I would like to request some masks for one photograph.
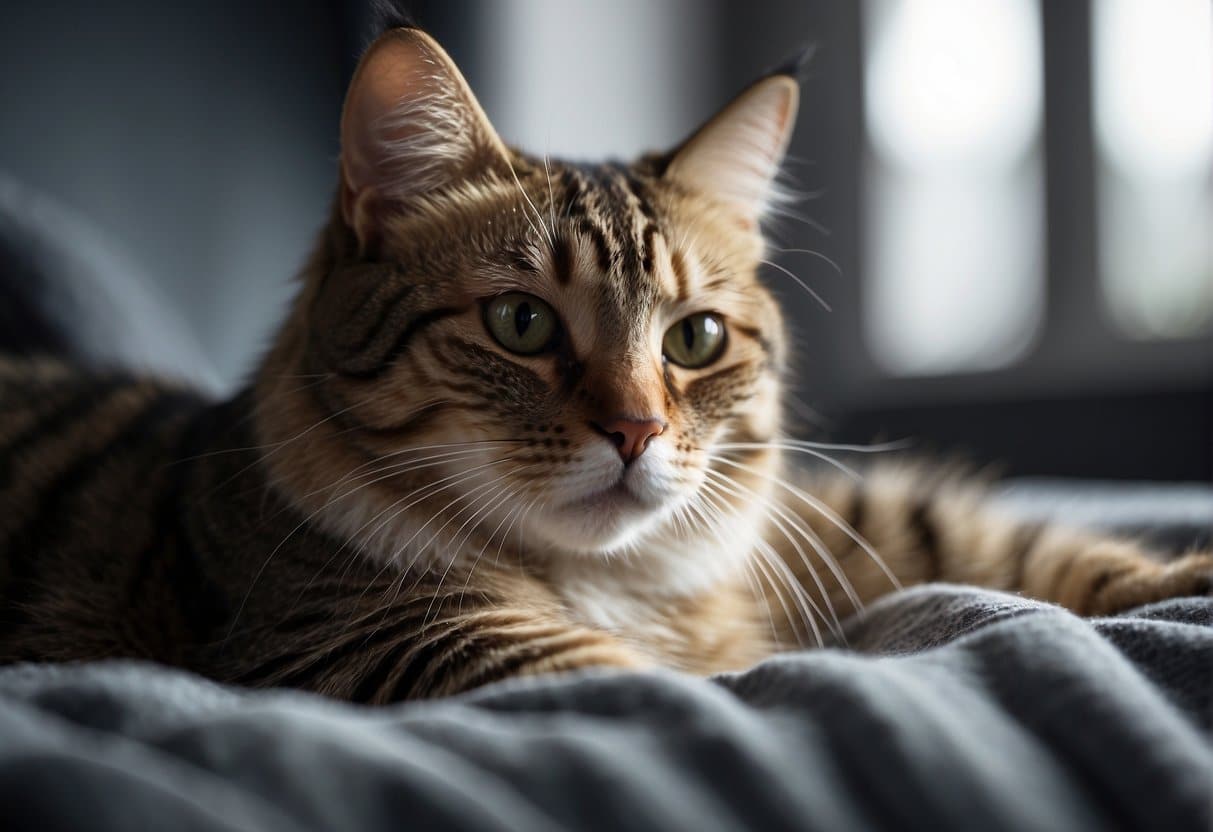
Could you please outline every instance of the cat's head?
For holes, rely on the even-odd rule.
[[[522,557],[550,565],[625,561],[651,575],[671,575],[680,583],[737,568],[779,458],[768,444],[778,431],[784,336],[778,305],[756,277],[764,246],[759,226],[794,122],[799,91],[792,76],[777,73],[757,81],[676,149],[627,164],[580,165],[526,155],[503,144],[448,55],[417,29],[394,29],[371,44],[351,83],[341,122],[341,188],[332,222],[305,276],[306,285],[258,378],[256,423],[272,479],[299,508],[377,558],[444,569],[451,557]]]

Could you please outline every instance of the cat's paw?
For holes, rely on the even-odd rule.
[[[1116,569],[1112,569],[1094,576],[1088,589],[1088,599],[1084,612],[1089,615],[1108,615],[1151,603],[1173,598],[1213,596],[1213,554],[1196,553],[1184,556],[1168,563],[1142,562]]]

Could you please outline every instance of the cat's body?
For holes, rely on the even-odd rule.
[[[300,686],[345,698],[376,702],[454,692],[509,676],[581,667],[666,665],[700,674],[744,667],[782,647],[822,642],[839,619],[898,586],[943,579],[1021,591],[1088,613],[1111,611],[1177,594],[1208,592],[1213,559],[1197,554],[1164,567],[1129,544],[1000,521],[980,510],[977,488],[910,468],[809,480],[794,471],[802,445],[781,438],[779,385],[785,350],[778,306],[755,277],[763,246],[757,226],[795,114],[795,84],[784,74],[762,79],[673,153],[629,165],[576,166],[525,156],[502,145],[446,55],[423,34],[399,28],[379,38],[364,58],[346,101],[340,197],[303,276],[301,293],[250,387],[219,405],[147,381],[96,378],[53,362],[0,361],[0,661],[136,656],[176,664],[231,682]]]

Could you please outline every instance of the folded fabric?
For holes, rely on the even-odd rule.
[[[69,666],[29,665],[0,669],[0,797],[8,829],[519,829],[1085,829],[1135,828],[1208,830],[1213,817],[1213,599],[1190,599],[1155,605],[1121,617],[1086,622],[1058,608],[999,593],[932,585],[888,597],[848,624],[846,646],[784,654],[742,673],[703,680],[673,673],[592,673],[509,682],[443,701],[364,709],[290,691],[252,692],[226,688],[175,670],[120,661]]]

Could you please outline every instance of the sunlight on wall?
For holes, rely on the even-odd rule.
[[[1118,327],[1131,336],[1142,338],[1193,336],[1213,326],[1213,8],[1208,0],[1100,0],[1092,4],[1093,66],[1100,272],[1109,312]]]
[[[865,175],[866,272],[864,286],[864,332],[877,363],[893,374],[916,375],[990,369],[1012,363],[1029,347],[1042,315],[1043,203],[1040,137],[1042,117],[1040,19],[1036,0],[865,0],[865,109],[869,146]]]

